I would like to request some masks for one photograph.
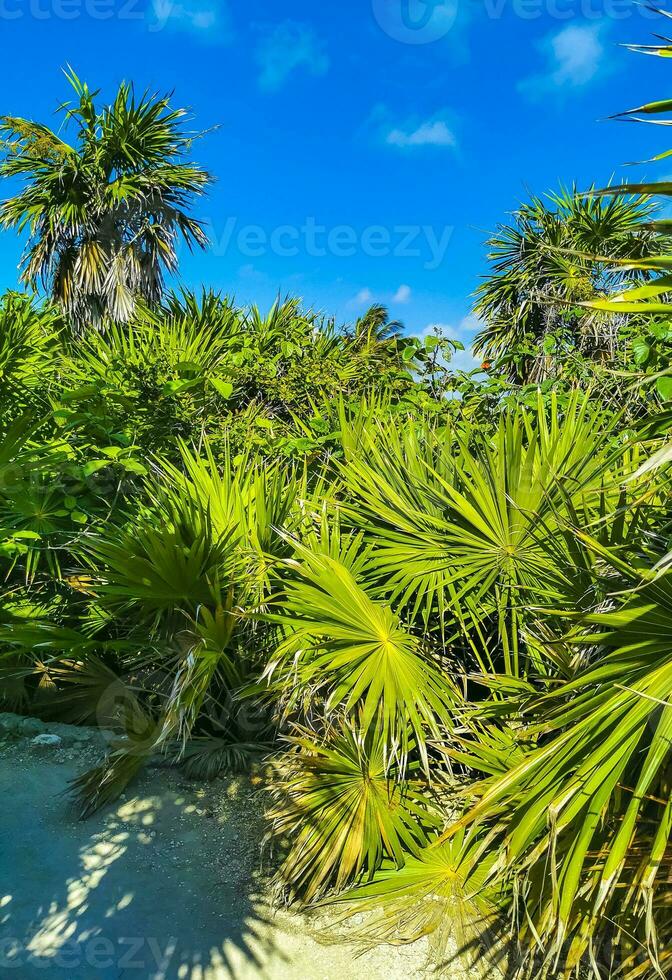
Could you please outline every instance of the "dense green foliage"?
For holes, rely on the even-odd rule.
[[[12,293],[0,305],[0,558],[6,583],[0,609],[0,698],[11,708],[111,730],[109,755],[74,786],[84,814],[116,798],[152,755],[162,755],[198,779],[257,766],[268,792],[268,823],[277,858],[278,895],[295,902],[334,901],[346,916],[369,909],[365,940],[405,942],[431,932],[437,958],[445,963],[445,939],[457,930],[475,957],[505,961],[515,977],[654,978],[672,972],[672,518],[668,467],[669,315],[666,299],[667,224],[650,220],[655,184],[531,202],[495,240],[496,266],[476,299],[485,324],[478,343],[493,363],[480,374],[451,371],[451,342],[408,338],[380,307],[343,329],[287,299],[264,316],[209,293],[168,295],[94,331],[73,330],[67,310]]]

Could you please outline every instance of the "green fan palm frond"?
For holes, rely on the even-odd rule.
[[[109,690],[121,681],[112,665],[124,642],[106,640],[42,619],[26,619],[16,615],[0,627],[0,642],[4,649],[0,657],[0,698],[7,699],[11,692],[31,679],[31,691],[21,688],[24,699],[36,714],[75,724],[112,724],[112,719],[104,718],[102,706]]]
[[[62,329],[62,321],[59,312],[54,306],[38,305],[34,299],[19,293],[8,292],[0,299],[0,414],[10,414],[16,418],[17,411],[35,411],[39,404],[40,390],[53,375],[58,352],[58,339]],[[46,409],[46,390],[42,397]]]
[[[506,890],[488,880],[496,855],[488,850],[488,841],[482,833],[463,830],[438,846],[431,843],[420,851],[408,854],[402,868],[382,868],[371,882],[366,882],[328,900],[338,911],[337,922],[348,927],[343,938],[363,948],[382,942],[397,945],[415,942],[430,936],[430,958],[436,972],[452,970],[456,959],[462,969],[469,958],[481,973],[485,962],[495,967],[495,976],[506,959],[506,945],[502,922],[508,896]],[[364,927],[360,923],[363,912],[366,916]]]
[[[573,643],[598,645],[603,652],[570,681],[564,683],[533,705],[537,720],[526,735],[538,741],[504,773],[499,772],[472,788],[480,798],[465,818],[447,831],[448,836],[468,823],[490,823],[501,858],[492,876],[520,878],[521,940],[528,941],[530,970],[541,954],[547,969],[558,969],[567,977],[591,955],[595,934],[611,933],[614,948],[629,966],[626,976],[638,976],[636,965],[648,957],[660,976],[666,975],[672,961],[666,940],[672,926],[672,797],[672,659],[668,640],[672,625],[672,583],[668,573],[661,576],[652,571],[642,587],[611,611],[586,615],[582,621],[598,628],[588,634],[583,627]],[[620,574],[628,574],[636,587],[640,577],[627,564],[615,559]],[[607,561],[609,552],[592,539],[586,539]],[[480,747],[469,763],[480,769]]]
[[[277,529],[293,530],[300,514],[296,502],[306,499],[308,494],[305,474],[299,474],[291,464],[261,464],[251,451],[240,453],[234,463],[227,449],[221,461],[216,461],[207,443],[199,456],[180,441],[181,466],[162,464],[179,499],[183,495],[196,500],[209,515],[215,528],[221,533],[233,532],[261,557],[278,549],[285,555],[288,549]]]
[[[409,854],[418,854],[427,840],[429,831],[441,825],[441,819],[427,792],[408,770],[403,784],[396,782],[388,764],[385,738],[381,727],[362,732],[353,724],[331,733],[322,744],[308,735],[289,739],[294,748],[273,760],[273,805],[268,814],[274,838],[287,841],[288,849],[279,873],[281,880],[289,883],[292,895],[310,903],[331,887],[340,890],[364,873],[371,878],[386,858],[397,866],[403,866]]]
[[[355,713],[364,732],[380,724],[391,757],[407,758],[410,746],[410,730],[426,769],[428,764],[426,742],[428,735],[440,739],[445,728],[450,727],[452,710],[460,698],[457,690],[413,634],[405,629],[399,616],[388,604],[372,600],[366,589],[342,562],[325,554],[316,553],[296,542],[297,561],[291,563],[293,575],[285,582],[281,613],[271,617],[286,628],[288,635],[279,647],[266,671],[270,679],[277,673],[283,678],[296,677],[302,687],[313,689],[324,698],[327,716],[334,712]]]
[[[178,511],[165,513],[166,523],[158,526],[151,522],[137,524],[125,531],[119,531],[115,537],[98,535],[87,540],[86,547],[92,558],[101,569],[101,582],[96,586],[101,599],[117,616],[131,612],[160,629],[165,619],[171,627],[175,615],[187,610],[194,614],[202,603],[216,604],[224,572],[232,560],[231,538],[214,535],[209,516],[195,506],[186,505]]]
[[[376,426],[363,438],[365,449],[348,458],[341,473],[352,499],[341,505],[347,519],[370,535],[373,565],[382,589],[426,627],[435,617],[452,628],[457,625],[467,634],[482,669],[492,669],[487,652],[494,623],[495,642],[504,644],[505,672],[515,674],[521,670],[517,636],[529,606],[554,604],[569,592],[578,596],[585,586],[567,542],[564,523],[581,519],[586,523],[599,514],[599,489],[608,478],[609,465],[623,453],[622,446],[611,447],[610,435],[614,425],[583,396],[576,396],[561,410],[553,397],[547,406],[540,395],[536,411],[512,410],[503,415],[494,436],[426,428],[405,440]]]
[[[290,548],[276,530],[278,522],[291,527],[302,516],[295,503],[302,485],[290,467],[264,468],[246,458],[234,463],[227,452],[220,467],[206,445],[202,459],[181,444],[181,466],[161,462],[146,486],[147,505],[120,526],[105,525],[83,538],[80,547],[90,571],[97,609],[126,645],[125,665],[141,672],[146,688],[138,695],[138,712],[151,736],[140,741],[145,760],[154,752],[172,753],[176,743],[183,750],[204,722],[206,733],[218,729],[212,719],[231,712],[241,688],[261,672],[265,650],[276,629],[257,619],[271,597],[271,570]],[[127,772],[130,778],[138,771],[136,739],[131,732],[110,763],[115,772],[105,782],[107,794],[118,788]],[[94,789],[95,777],[78,784],[85,795]],[[230,737],[241,740],[234,724]]]
[[[179,760],[189,778],[212,780],[223,774],[242,773],[248,771],[251,765],[260,762],[268,754],[272,747],[271,742],[253,741],[236,741],[230,737],[202,736],[191,739],[185,747],[178,746]]]

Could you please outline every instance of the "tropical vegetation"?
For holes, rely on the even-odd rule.
[[[463,952],[514,977],[664,978],[672,974],[672,532],[669,435],[672,397],[669,219],[658,217],[656,197],[672,195],[669,182],[569,190],[524,204],[490,241],[491,267],[476,296],[482,370],[454,370],[455,343],[439,335],[413,339],[378,306],[353,324],[339,325],[288,297],[267,311],[238,308],[223,295],[163,289],[162,271],[173,269],[176,233],[202,245],[201,227],[187,210],[208,176],[181,158],[191,146],[169,101],[135,97],[126,85],[106,109],[73,77],[79,102],[67,114],[80,128],[77,150],[37,124],[7,119],[4,174],[28,178],[24,191],[4,204],[3,221],[31,232],[24,284],[45,286],[41,295],[7,293],[0,304],[0,552],[5,583],[0,608],[0,698],[12,710],[111,730],[109,754],[73,786],[84,816],[115,799],[152,757],[161,756],[197,779],[254,770],[263,786],[279,902],[333,905],[356,941],[400,943],[431,935],[434,958],[449,976],[448,939],[458,937]],[[672,111],[668,100],[631,110],[637,119]],[[663,41],[646,53],[670,54]]]

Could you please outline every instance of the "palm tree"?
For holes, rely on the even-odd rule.
[[[65,74],[76,95],[75,101],[61,106],[65,124],[78,127],[74,146],[45,125],[9,115],[0,117],[0,133],[4,138],[0,175],[24,181],[19,193],[0,204],[0,224],[30,233],[22,264],[21,281],[32,290],[42,286],[69,317],[76,331],[91,325],[98,328],[107,318],[123,323],[132,316],[138,298],[153,304],[161,298],[165,274],[177,269],[177,239],[181,236],[190,248],[208,243],[201,223],[187,213],[194,196],[202,193],[211,179],[206,171],[186,160],[194,137],[182,129],[186,110],[172,108],[168,97],[145,94],[138,100],[131,85],[122,82],[112,103],[99,109],[95,102],[96,94],[70,70]]]
[[[374,304],[354,323],[353,334],[353,339],[357,348],[375,358],[389,359],[390,355],[399,351],[399,342],[403,334],[403,324],[399,321],[389,319],[388,309],[383,304]]]
[[[549,196],[550,205],[536,196],[514,212],[512,225],[502,225],[488,242],[490,271],[477,291],[474,311],[484,323],[476,338],[475,351],[487,361],[500,361],[511,381],[532,383],[557,373],[558,361],[552,355],[557,335],[562,333],[568,346],[595,360],[611,360],[616,350],[622,317],[578,305],[609,293],[633,279],[647,278],[646,271],[627,272],[617,260],[640,259],[655,253],[657,237],[647,222],[654,208],[647,198],[617,195],[608,199],[597,195],[577,195],[576,189]],[[595,261],[594,256],[615,260],[615,268],[602,261]]]

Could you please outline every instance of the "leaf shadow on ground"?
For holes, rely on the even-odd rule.
[[[200,807],[197,790],[174,780],[157,795],[142,778],[128,798],[85,821],[80,821],[62,794],[75,769],[71,765],[45,766],[27,755],[22,762],[0,767],[0,797],[4,799],[0,857],[0,975],[30,980],[47,976],[52,980],[202,980],[264,976],[264,962],[283,956],[274,944],[258,875],[261,803],[252,812],[233,800],[225,818]]]

